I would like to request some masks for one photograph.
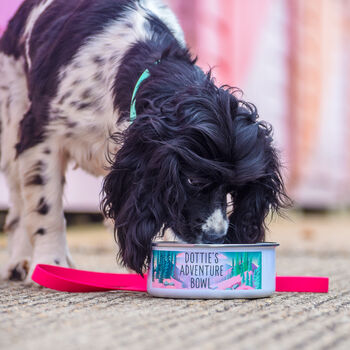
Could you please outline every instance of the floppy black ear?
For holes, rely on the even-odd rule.
[[[182,209],[185,202],[185,195],[181,180],[177,156],[171,149],[168,143],[164,142],[164,133],[170,134],[168,130],[169,126],[160,116],[160,112],[156,110],[152,115],[139,115],[137,119],[116,142],[123,144],[112,162],[110,173],[104,178],[103,190],[102,210],[105,216],[113,220],[115,232],[120,247],[119,254],[123,264],[139,273],[143,272],[148,265],[150,258],[153,238],[158,234],[164,232],[170,225],[174,226],[179,220]]]
[[[157,198],[157,194],[153,192],[155,177],[152,176],[147,169],[147,159],[142,156],[147,154],[147,152],[140,152],[141,144],[131,135],[129,139],[118,152],[112,166],[109,174],[105,177],[103,185],[103,193],[102,209],[106,217],[113,219],[115,232],[120,248],[119,255],[124,265],[134,270],[138,273],[142,273],[150,258],[152,240],[160,230],[164,221],[164,215],[162,206]]]
[[[265,239],[265,220],[270,210],[278,212],[280,208],[286,207],[290,205],[290,200],[285,192],[284,186],[279,167],[279,162],[275,151],[270,145],[267,149],[267,157],[270,159],[266,166],[265,175],[240,187],[232,194],[233,200],[233,212],[229,218],[230,223],[226,239],[226,243],[252,243],[263,242]]]

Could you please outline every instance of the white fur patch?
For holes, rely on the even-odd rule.
[[[113,105],[114,97],[112,93],[114,81],[124,54],[135,42],[150,39],[152,34],[144,28],[147,22],[147,13],[152,12],[168,25],[180,42],[184,43],[183,33],[174,15],[167,6],[160,6],[159,0],[144,0],[137,4],[137,9],[130,9],[124,16],[106,26],[102,32],[88,39],[86,43],[79,49],[70,63],[59,71],[60,81],[56,98],[52,102],[50,107],[52,119],[48,127],[59,143],[64,145],[70,157],[75,161],[78,166],[94,175],[106,175],[106,154],[110,151],[116,154],[115,144],[109,141],[109,137],[115,132],[124,130],[130,123],[126,122],[117,126],[118,114]],[[69,131],[78,137],[65,138],[67,127],[63,119],[56,118],[54,111],[77,124]],[[90,103],[90,107],[82,109],[76,108],[82,103]],[[88,90],[89,96],[83,96]]]
[[[205,232],[214,232],[218,235],[220,236],[220,235],[224,236],[227,232],[228,226],[228,221],[223,214],[222,210],[218,209],[216,209],[208,218],[204,224],[202,226],[202,230]]]
[[[146,8],[156,15],[166,24],[173,34],[183,47],[186,47],[186,44],[184,34],[176,17],[169,7],[166,6],[162,1],[158,0],[144,0],[141,5]]]
[[[25,42],[25,52],[27,63],[30,70],[31,67],[31,61],[29,53],[29,44],[31,36],[34,26],[36,22],[40,16],[54,0],[43,0],[39,5],[33,8],[28,17],[26,22],[25,29],[21,40]]]
[[[13,168],[13,172],[8,176],[17,177],[17,170],[15,167],[16,163],[14,162],[15,156],[15,146],[18,141],[18,130],[19,124],[29,107],[27,84],[24,71],[24,61],[22,57],[17,60],[0,52],[0,75],[1,79],[0,84],[0,115],[3,131],[0,137],[0,146],[1,154],[0,169],[9,171]]]

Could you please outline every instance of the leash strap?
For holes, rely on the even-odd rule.
[[[104,273],[73,269],[50,265],[38,264],[33,272],[32,279],[38,284],[51,289],[67,292],[94,292],[116,290],[147,292],[147,274],[143,277],[136,274],[124,274]],[[324,293],[328,292],[329,279],[325,277],[281,276],[276,276],[276,292],[303,292]]]
[[[276,276],[276,292],[301,292],[324,293],[328,293],[329,285],[329,281],[328,277],[299,276]]]

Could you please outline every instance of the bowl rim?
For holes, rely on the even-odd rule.
[[[176,248],[180,247],[185,248],[242,248],[253,248],[262,247],[260,248],[269,247],[276,247],[280,245],[279,243],[275,242],[264,242],[252,244],[207,244],[191,243],[187,243],[172,241],[160,241],[158,242],[154,242],[152,243],[152,247],[172,247]]]

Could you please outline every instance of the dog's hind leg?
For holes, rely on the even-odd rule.
[[[63,210],[63,203],[62,203],[64,180],[64,174],[66,166],[66,155],[61,151],[57,142],[45,141],[24,151],[19,157],[19,165],[21,176],[21,191],[23,199],[24,225],[31,241],[33,245],[33,254],[29,273],[27,277],[27,282],[31,282],[31,275],[36,265],[40,263],[49,264],[53,264],[68,267],[73,265],[70,256],[66,240],[66,227]]]

